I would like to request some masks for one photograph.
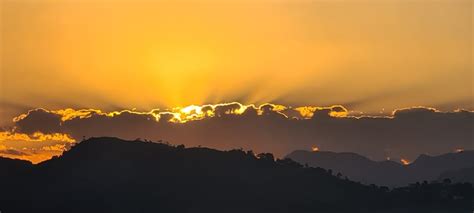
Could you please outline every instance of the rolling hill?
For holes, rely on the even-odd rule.
[[[453,170],[474,167],[474,151],[465,151],[457,153],[449,153],[437,156],[420,155],[414,162],[408,165],[404,165],[391,161],[384,161],[378,162],[354,153],[339,153],[324,151],[313,152],[305,151],[295,151],[285,156],[302,164],[307,164],[313,167],[320,167],[326,169],[330,169],[337,173],[338,172],[352,180],[359,181],[366,184],[371,184],[391,186],[403,186],[411,183],[423,181],[430,181],[437,180],[441,173]]]
[[[385,187],[368,186],[338,177],[329,171],[319,168],[307,168],[289,159],[275,160],[272,154],[264,153],[256,155],[252,152],[239,150],[221,151],[205,148],[188,148],[157,143],[124,140],[104,137],[90,139],[80,143],[60,156],[36,165],[28,165],[21,161],[0,159],[0,166],[7,165],[1,161],[13,162],[22,172],[8,173],[0,184],[0,211],[5,212],[194,212],[359,212],[445,212],[463,212],[470,211],[473,194],[472,185],[452,184],[442,183],[417,185],[391,190]]]

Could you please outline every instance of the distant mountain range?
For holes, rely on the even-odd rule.
[[[440,175],[439,180],[449,179],[453,181],[454,182],[468,182],[473,183],[474,181],[474,167],[470,167],[472,168],[465,168],[457,170],[453,170],[445,172],[444,172]]]
[[[0,158],[0,211],[8,213],[37,212],[72,212],[173,212],[240,213],[269,212],[276,213],[337,212],[420,213],[424,212],[437,213],[471,213],[474,191],[471,184],[431,183],[416,184],[401,188],[392,189],[357,183],[337,176],[330,171],[320,168],[305,167],[289,159],[275,160],[272,154],[268,153],[255,154],[250,151],[235,150],[221,151],[205,148],[186,148],[182,145],[172,146],[164,144],[138,141],[126,141],[115,138],[92,138],[77,145],[62,155],[36,165],[23,161]],[[349,159],[358,159],[351,166],[355,167],[371,162],[354,154],[344,154]],[[380,162],[400,169],[400,165],[390,162]],[[350,166],[350,160],[345,165]]]
[[[295,151],[286,156],[286,157],[302,164],[306,164],[313,167],[320,167],[326,169],[330,169],[336,173],[341,173],[342,176],[347,176],[349,179],[367,184],[372,184],[388,186],[401,186],[417,182],[439,180],[445,178],[449,178],[455,181],[461,181],[474,183],[474,179],[472,173],[474,166],[474,151],[464,151],[456,153],[450,153],[437,156],[420,155],[413,163],[407,165],[403,165],[393,161],[373,161],[363,156],[353,153],[339,153],[324,151],[318,151],[314,152],[306,151]]]

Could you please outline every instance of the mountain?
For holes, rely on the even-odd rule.
[[[437,156],[420,155],[413,163],[407,166],[408,171],[411,175],[411,179],[426,180],[435,180],[439,177],[441,173],[454,170],[461,170],[459,169],[474,167],[474,150],[471,150],[454,153],[449,153]]]
[[[471,168],[466,168],[444,172],[439,176],[438,180],[442,180],[449,179],[454,182],[467,182],[474,183],[474,167],[469,167]]]
[[[250,151],[245,152],[241,150],[220,151],[206,148],[188,148],[157,143],[124,140],[104,137],[90,139],[82,142],[60,156],[36,165],[27,166],[23,163],[15,161],[22,172],[7,173],[5,181],[0,181],[0,211],[6,212],[198,212],[325,212],[471,212],[473,193],[472,185],[429,183],[390,190],[386,187],[368,186],[338,177],[329,171],[319,168],[307,168],[289,159],[275,160],[270,152],[256,155]],[[0,166],[9,165],[10,160],[0,159]]]
[[[474,167],[474,151],[465,151],[457,153],[450,153],[437,156],[420,155],[414,162],[408,165],[404,165],[391,161],[384,161],[378,162],[354,153],[339,153],[324,151],[311,152],[307,151],[295,151],[285,156],[302,164],[307,164],[313,167],[319,167],[332,170],[343,175],[353,180],[368,184],[384,185],[389,186],[401,186],[420,181],[429,180],[437,180],[441,173],[451,170],[456,170],[464,168]]]
[[[33,165],[28,161],[12,159],[0,157],[0,179],[3,180],[7,178],[19,175],[25,173],[31,169]]]
[[[300,151],[295,151],[286,156],[286,157],[302,164],[307,164],[313,167],[318,167],[326,169],[330,169],[335,173],[341,173],[342,176],[347,176],[349,179],[362,182],[367,184],[386,185],[390,186],[397,182],[407,182],[407,177],[403,175],[404,167],[396,162],[390,161],[385,161],[379,162],[373,161],[363,156],[353,153],[338,153],[326,151],[321,151],[313,152],[298,150]]]

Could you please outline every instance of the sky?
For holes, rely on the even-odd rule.
[[[21,131],[17,123],[31,110],[41,108],[54,114],[66,109],[100,111],[115,114],[124,110],[146,114],[158,109],[162,112],[193,105],[215,104],[239,102],[244,105],[254,104],[257,109],[264,103],[275,103],[287,108],[343,106],[349,116],[383,116],[393,118],[396,110],[421,106],[441,112],[453,112],[458,109],[473,110],[473,3],[469,0],[255,0],[181,0],[173,1],[117,0],[1,0],[0,8],[0,126],[4,130],[0,139],[0,148],[4,153],[23,149],[38,148],[31,156],[37,157],[45,151],[59,153],[65,145],[81,139],[78,132],[64,131],[53,132]],[[281,153],[301,146],[283,148],[263,147]],[[447,146],[432,153],[448,151],[453,148]],[[462,141],[472,140],[472,134],[468,134]],[[26,134],[19,143],[17,134]],[[329,146],[334,149],[349,151],[343,148]],[[377,156],[367,150],[358,151]],[[424,153],[420,146],[416,153]],[[30,140],[40,142],[31,145]]]

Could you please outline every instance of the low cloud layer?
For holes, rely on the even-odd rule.
[[[0,156],[19,159],[28,160],[34,163],[37,163],[51,158],[51,157],[60,155],[64,151],[68,149],[76,140],[72,138],[67,134],[61,133],[57,133],[45,134],[38,131],[31,134],[20,133],[9,130],[0,131]]]
[[[309,150],[312,146],[321,149],[340,152],[356,152],[376,160],[388,158],[397,159],[403,158],[413,160],[420,154],[437,154],[451,152],[457,149],[473,149],[473,123],[474,113],[469,111],[441,112],[431,108],[419,107],[400,109],[387,116],[351,115],[344,106],[316,107],[312,106],[288,107],[280,105],[266,104],[257,107],[253,105],[243,105],[236,103],[214,105],[192,106],[167,110],[154,110],[147,112],[140,112],[128,110],[116,112],[104,112],[93,109],[76,110],[72,109],[58,110],[35,109],[14,118],[14,126],[5,128],[0,138],[0,144],[15,140],[21,140],[23,144],[34,143],[46,143],[38,150],[57,154],[76,141],[81,141],[83,137],[114,136],[129,139],[139,138],[156,141],[161,140],[174,144],[184,144],[188,146],[203,146],[221,149],[230,149],[237,148],[250,149],[256,152],[271,152],[281,157],[294,150],[301,149]],[[0,155],[8,149],[4,148]],[[25,153],[29,155],[36,153]]]

